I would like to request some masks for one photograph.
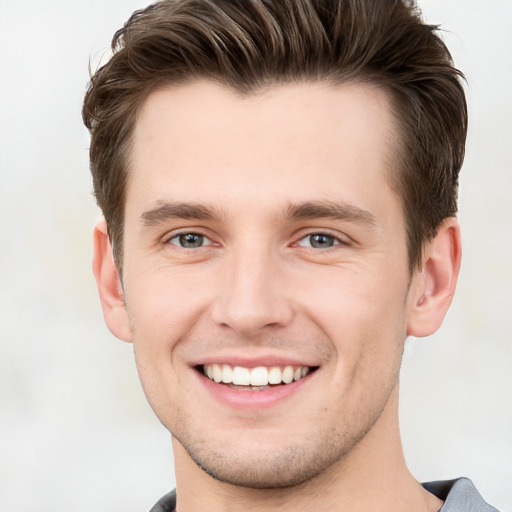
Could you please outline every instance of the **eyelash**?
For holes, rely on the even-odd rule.
[[[334,249],[338,246],[347,246],[351,245],[347,241],[343,240],[331,233],[323,231],[314,231],[303,236],[291,246],[297,246],[315,250],[316,249],[323,252],[327,252]],[[176,233],[164,240],[164,244],[170,244],[184,250],[191,250],[216,245],[210,238],[202,233],[194,231],[186,231],[184,232]],[[311,243],[312,237],[321,237],[332,240],[332,245],[325,247],[314,247]],[[186,247],[182,244],[187,236],[194,236],[200,238],[200,245],[191,247]],[[310,239],[309,245],[305,245],[301,242]]]
[[[319,231],[321,232],[311,232],[299,239],[296,245],[303,247],[306,247],[310,249],[316,249],[324,251],[332,250],[336,247],[342,245],[348,245],[348,244],[335,235],[325,232]],[[321,237],[324,239],[328,239],[333,244],[326,247],[321,247],[312,245],[312,241],[313,237]],[[309,244],[304,246],[302,242],[307,241],[305,240],[309,240]],[[315,242],[318,243],[318,240]]]
[[[210,238],[203,234],[199,232],[191,231],[187,231],[185,232],[177,233],[163,241],[166,244],[170,244],[175,246],[181,249],[187,250],[196,249],[202,247],[208,246],[215,245],[210,239]],[[202,244],[196,247],[186,247],[178,243],[174,243],[173,240],[181,241],[181,239],[188,236],[194,236],[199,237],[203,240],[200,241],[207,241],[210,243]]]
[[[333,233],[328,230],[317,230],[311,229],[310,231],[300,237],[297,242],[294,243],[293,246],[298,246],[303,248],[307,251],[313,251],[317,254],[321,253],[328,254],[339,249],[348,248],[353,246],[353,242],[349,237],[338,232]],[[333,245],[326,247],[311,247],[311,238],[315,236],[320,236],[334,240],[333,241]],[[309,240],[309,244],[305,245],[303,242]]]

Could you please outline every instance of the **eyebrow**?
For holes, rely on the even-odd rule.
[[[347,203],[326,201],[309,201],[301,203],[288,205],[283,211],[280,217],[285,220],[311,220],[321,218],[327,218],[371,225],[376,225],[376,217],[368,211]],[[158,201],[155,208],[145,211],[140,218],[145,226],[154,226],[171,219],[179,219],[209,221],[222,219],[224,215],[215,206],[193,203]]]
[[[205,220],[212,220],[217,219],[221,216],[215,207],[201,204],[176,202],[158,201],[156,207],[143,213],[140,218],[145,226],[154,226],[170,219]]]
[[[322,201],[318,202],[306,202],[295,205],[290,205],[285,209],[284,216],[285,219],[300,220],[311,220],[319,218],[327,218],[371,225],[373,226],[377,224],[375,216],[368,211],[347,203],[341,202]]]

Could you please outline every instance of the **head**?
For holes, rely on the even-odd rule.
[[[404,339],[408,335],[428,335],[439,327],[454,290],[460,256],[455,210],[458,172],[462,161],[467,111],[458,74],[434,28],[422,24],[413,5],[396,1],[181,1],[160,2],[135,14],[114,38],[114,57],[94,75],[84,104],[84,117],[92,132],[91,161],[95,191],[109,228],[96,229],[95,272],[108,325],[119,338],[133,342],[139,374],[151,406],[176,439],[175,452],[183,461],[191,459],[219,480],[248,487],[286,487],[306,482],[334,467],[370,467],[396,458],[398,378]],[[371,463],[360,465],[363,453],[371,454]],[[272,388],[271,374],[281,382]]]
[[[458,176],[463,161],[467,122],[465,96],[460,82],[461,74],[453,65],[450,54],[433,26],[423,24],[414,2],[397,0],[378,2],[371,0],[321,1],[317,0],[233,2],[218,0],[157,2],[144,10],[134,13],[122,29],[116,33],[112,42],[113,58],[92,76],[83,109],[84,122],[91,132],[90,157],[95,196],[106,220],[118,268],[122,273],[124,209],[125,195],[130,172],[130,155],[133,133],[138,113],[150,93],[162,87],[205,79],[224,85],[243,95],[254,94],[274,84],[320,81],[332,84],[352,83],[370,83],[383,87],[389,95],[398,128],[396,135],[396,160],[389,178],[401,199],[406,222],[410,268],[420,265],[423,245],[434,237],[441,220],[456,215]]]

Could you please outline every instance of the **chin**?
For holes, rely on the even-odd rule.
[[[284,459],[275,457],[271,460],[258,460],[256,465],[239,462],[234,464],[227,461],[205,461],[193,458],[197,465],[209,475],[218,481],[236,486],[255,489],[277,489],[293,487],[301,484],[313,478],[321,472],[323,468],[304,463],[294,452],[286,454]]]
[[[204,471],[216,480],[236,486],[255,489],[282,489],[297,486],[315,478],[343,459],[344,455],[352,449],[364,435],[352,439],[342,438],[338,432],[321,439],[317,436],[308,443],[303,441],[299,444],[289,443],[285,446],[276,447],[263,443],[259,446],[252,445],[251,449],[231,445],[221,452],[217,449],[196,442],[191,444],[183,442],[177,438],[193,461]]]

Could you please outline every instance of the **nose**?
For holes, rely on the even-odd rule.
[[[238,334],[247,337],[255,336],[265,329],[274,329],[289,325],[294,315],[294,309],[292,303],[287,296],[285,284],[286,280],[279,261],[269,252],[256,252],[252,250],[245,250],[232,255],[226,262],[226,266],[223,273],[224,281],[212,309],[212,316],[215,323],[220,326],[230,328]]]

